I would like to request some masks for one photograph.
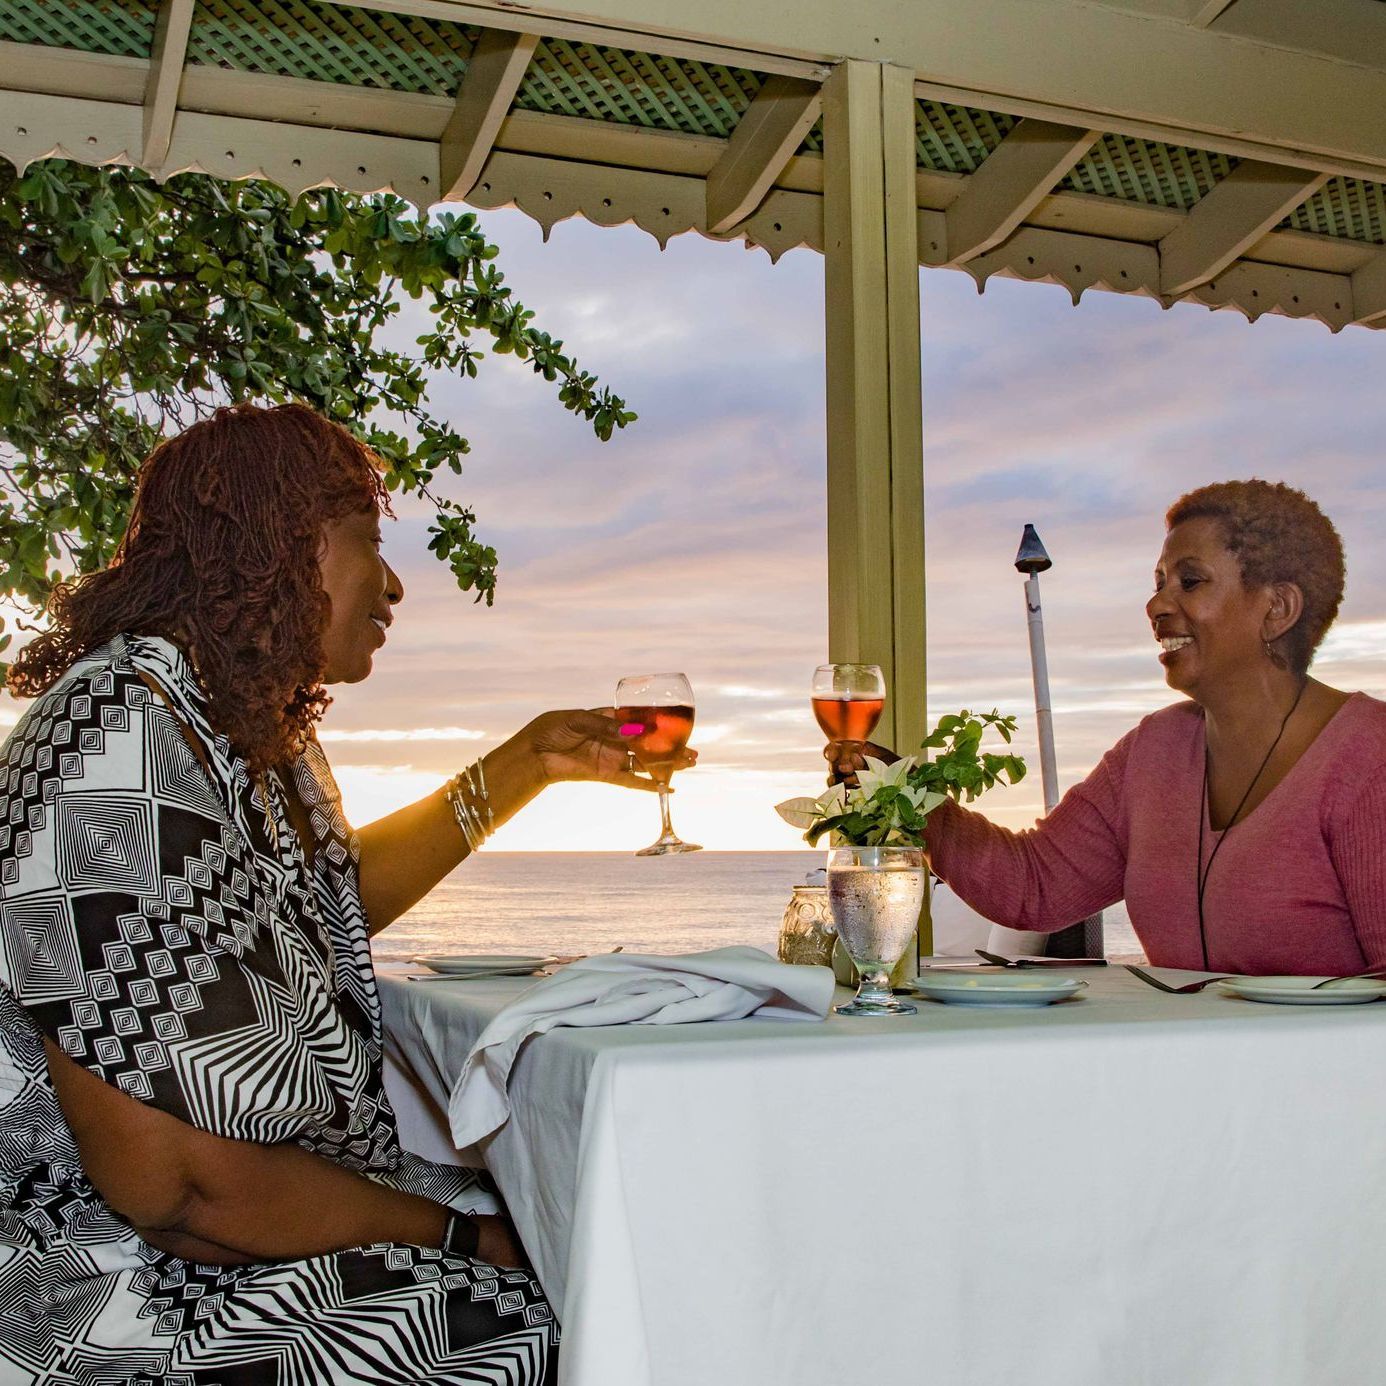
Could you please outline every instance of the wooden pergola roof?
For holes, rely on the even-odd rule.
[[[660,240],[691,230],[761,246],[774,258],[795,245],[824,249],[821,83],[855,43],[891,62],[938,50],[938,67],[915,66],[914,149],[919,263],[1061,283],[1077,298],[1090,288],[1316,319],[1332,327],[1386,325],[1386,100],[1386,5],[1377,0],[1121,0],[1084,5],[1064,0],[976,0],[972,4],[744,6],[709,4],[687,14],[675,5],[594,0],[608,15],[434,0],[6,0],[0,8],[0,152],[18,164],[57,154],[91,163],[130,162],[162,174],[195,168],[221,177],[265,176],[292,190],[327,183],[362,192],[389,188],[420,205],[463,200],[482,209],[514,204],[546,226],[576,214],[603,225],[633,222]],[[1159,70],[1182,55],[1203,106],[1228,106],[1217,122],[1183,106],[1175,121],[1129,77],[1129,110],[1111,106],[1120,61]],[[996,88],[984,94],[958,82],[969,50],[954,31],[965,20],[978,31],[995,24],[992,49],[1021,51],[974,74]],[[1042,46],[1053,36],[1079,46],[1087,34],[1094,71],[1087,94]],[[1256,129],[1268,94],[1293,111],[1303,128]],[[1105,51],[1112,31],[1140,45]],[[678,31],[692,21],[707,29],[700,37]],[[1229,91],[1208,93],[1209,74]]]

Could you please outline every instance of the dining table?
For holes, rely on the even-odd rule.
[[[1386,1374],[1379,1317],[1386,1261],[1386,1004],[1317,1007],[1259,1004],[1218,994],[1165,995],[1114,966],[1072,970],[1086,984],[1073,999],[1035,1008],[979,1008],[918,999],[914,1016],[553,1029],[528,1041],[511,1073],[509,1121],[470,1152],[453,1148],[442,1112],[476,1037],[534,978],[416,982],[397,969],[379,969],[391,1091],[406,1147],[490,1168],[562,1327],[562,1386],[1176,1386],[1361,1386]]]

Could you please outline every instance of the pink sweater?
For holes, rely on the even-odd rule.
[[[1201,709],[1186,701],[1145,717],[1035,829],[1014,833],[950,802],[936,808],[928,821],[927,837],[933,869],[968,904],[995,923],[1050,933],[1124,898],[1135,931],[1153,965],[1201,969],[1195,872],[1200,808],[1204,816],[1204,864],[1221,836],[1210,829],[1202,796],[1205,736]],[[1249,974],[1340,974],[1386,964],[1386,703],[1357,692],[1347,701],[1273,791],[1229,832],[1209,875],[1203,904],[1211,968]]]

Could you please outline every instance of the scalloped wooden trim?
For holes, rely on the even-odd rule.
[[[1086,291],[1095,288],[1121,293],[1137,293],[1159,300],[1159,256],[1153,246],[1025,226],[1000,247],[965,264],[962,268],[974,278],[981,292],[992,275],[1053,283],[1067,288],[1076,306]],[[925,228],[921,224],[921,244],[925,239]]]
[[[541,224],[546,239],[556,223],[579,215],[599,226],[634,224],[655,238],[663,248],[671,237],[691,230],[722,241],[742,239],[765,250],[774,262],[787,250],[802,246],[821,250],[823,241],[821,197],[810,194],[774,189],[751,217],[730,233],[712,234],[706,230],[705,182],[701,179],[610,167],[599,167],[508,152],[496,152],[488,162],[467,201],[485,210],[513,205]]]
[[[1334,331],[1352,323],[1386,329],[1386,312],[1355,305],[1349,275],[1243,260],[1176,300],[1160,295],[1158,253],[1152,245],[1025,225],[1002,244],[962,266],[982,288],[994,274],[1064,285],[1076,304],[1090,288],[1147,295],[1165,304],[1183,301],[1240,311],[1252,321],[1267,312],[1320,321]],[[328,184],[355,192],[391,191],[425,209],[439,201],[439,147],[432,141],[216,115],[181,110],[162,176],[191,169],[226,178],[265,177],[294,193]],[[482,209],[515,205],[549,231],[557,222],[578,214],[599,225],[635,224],[664,245],[676,234],[706,231],[705,181],[699,177],[591,164],[499,150],[492,155],[467,202]],[[65,157],[89,164],[138,163],[142,147],[143,108],[135,104],[0,90],[0,153],[20,168],[44,157]],[[795,247],[823,248],[822,199],[815,193],[775,188],[747,223],[712,239],[739,240],[764,249],[773,261]],[[927,267],[941,266],[947,254],[945,213],[921,208],[918,214],[920,261]]]
[[[439,148],[435,142],[183,112],[179,118],[161,178],[183,171],[200,171],[223,179],[266,178],[295,195],[311,187],[327,185],[358,193],[392,192],[425,210],[440,200]]]
[[[1309,270],[1301,270],[1242,260],[1230,266],[1214,279],[1181,296],[1182,301],[1197,302],[1211,308],[1235,308],[1253,322],[1265,313],[1317,320],[1335,333],[1355,320],[1350,276]]]
[[[143,106],[127,105],[0,90],[0,152],[22,172],[33,161],[48,158],[65,158],[91,165],[136,162],[143,144]]]
[[[391,191],[425,209],[438,201],[439,164],[437,143],[181,111],[165,163],[158,172],[160,179],[191,170],[227,179],[266,178],[295,195],[311,187],[327,185],[361,193]],[[140,106],[0,90],[0,153],[21,170],[39,158],[62,157],[93,165],[139,163],[143,142],[143,110]]]
[[[1153,246],[1025,226],[1002,247],[963,266],[982,290],[993,275],[1059,284],[1068,289],[1075,305],[1090,288],[1147,296],[1167,307],[1177,302],[1197,303],[1212,309],[1234,309],[1252,321],[1267,313],[1318,321],[1335,333],[1355,321],[1351,279],[1343,274],[1240,261],[1209,282],[1174,298],[1161,294],[1159,255]],[[921,247],[933,240],[929,220],[939,213],[920,213]],[[1360,322],[1361,326],[1386,327],[1386,317]]]

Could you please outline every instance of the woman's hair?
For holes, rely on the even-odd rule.
[[[1344,590],[1345,562],[1341,537],[1319,506],[1301,491],[1284,484],[1253,479],[1209,484],[1182,496],[1166,513],[1167,530],[1192,519],[1211,518],[1217,522],[1226,547],[1237,557],[1244,586],[1251,587],[1287,582],[1295,584],[1304,596],[1303,612],[1295,625],[1275,642],[1285,665],[1300,676],[1306,672],[1315,651],[1338,613]]]
[[[320,547],[326,522],[372,507],[390,513],[378,458],[344,428],[297,403],[268,408],[241,404],[224,408],[157,446],[140,469],[130,521],[110,567],[56,588],[47,607],[52,626],[21,651],[8,673],[8,686],[16,695],[33,696],[49,688],[78,658],[123,632],[172,638],[189,653],[209,695],[211,720],[257,772],[297,756],[330,700],[323,689],[323,637],[330,609],[320,578]]]

